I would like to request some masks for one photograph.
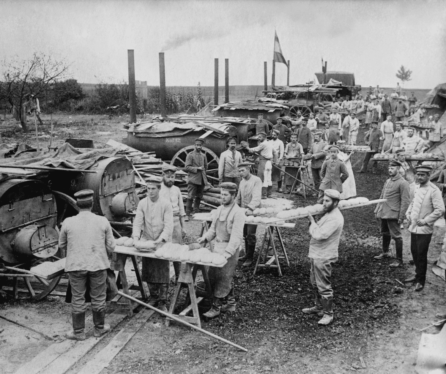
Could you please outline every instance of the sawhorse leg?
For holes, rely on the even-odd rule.
[[[286,249],[285,247],[281,233],[279,229],[280,228],[276,226],[275,228],[279,239],[280,245],[284,254],[286,261],[288,266],[290,266],[290,264]]]
[[[263,256],[264,246],[265,248],[265,243],[267,239],[267,230],[265,230],[264,239],[263,237],[262,245],[259,251],[255,267],[253,273],[253,275],[255,275],[261,261],[261,257]],[[266,256],[267,254],[269,246],[269,241],[268,243],[266,252]]]
[[[279,276],[282,276],[281,266],[280,265],[278,252],[275,245],[274,240],[274,233],[273,226],[267,226],[261,250],[259,254],[253,274],[254,276],[258,267],[277,267]],[[264,263],[260,263],[261,259],[264,249],[264,245],[268,239],[268,244],[265,250],[265,256],[267,261]],[[268,253],[270,246],[273,251],[273,256],[268,259]],[[275,265],[271,264],[275,261]]]

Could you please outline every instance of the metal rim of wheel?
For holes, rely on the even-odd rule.
[[[295,106],[291,108],[290,109],[290,114],[292,117],[296,117],[297,116],[297,112],[300,111],[304,117],[308,117],[311,112],[312,114],[312,109],[306,106]]]

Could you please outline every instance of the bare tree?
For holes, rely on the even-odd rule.
[[[28,60],[20,60],[14,59],[2,61],[3,78],[3,82],[0,82],[0,100],[6,100],[13,107],[15,118],[19,120],[24,131],[28,131],[27,121],[26,116],[28,107],[32,106],[33,98],[37,98],[41,97],[47,88],[58,80],[64,78],[69,68],[68,64],[64,61],[58,61],[43,53],[34,53],[33,57]]]
[[[407,69],[402,65],[398,71],[396,75],[397,78],[400,79],[403,85],[406,81],[410,81],[411,79],[411,77],[412,71]]]

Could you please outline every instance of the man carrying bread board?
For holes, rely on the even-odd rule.
[[[238,165],[239,173],[242,179],[240,183],[236,201],[240,207],[245,209],[245,215],[252,215],[254,210],[261,207],[262,182],[260,178],[251,174],[251,169],[252,163],[246,162]],[[245,243],[245,256],[239,259],[239,261],[244,261],[242,266],[245,267],[252,265],[256,244],[256,235],[257,225],[247,224],[244,227],[243,232]]]
[[[171,242],[172,238],[174,223],[173,216],[172,203],[168,200],[160,198],[161,181],[153,178],[147,181],[147,197],[143,199],[139,202],[133,224],[133,231],[132,235],[134,242],[138,240],[153,240],[157,245],[167,242]],[[170,269],[168,260],[155,259],[149,258],[142,258],[142,280],[148,283],[150,294],[149,304],[158,307],[159,310],[167,311],[166,304],[168,292],[168,287],[170,279],[169,273]]]
[[[243,209],[238,206],[236,202],[237,190],[237,184],[230,182],[221,183],[221,196],[222,204],[217,208],[212,220],[211,228],[200,238],[196,241],[200,244],[214,240],[213,252],[221,254],[227,259],[227,263],[222,267],[210,267],[208,273],[213,292],[213,300],[211,309],[203,315],[207,318],[214,318],[220,315],[221,312],[235,312],[236,304],[233,287],[233,278],[238,260],[239,252],[243,237],[243,230],[245,222],[245,213]]]
[[[324,191],[323,202],[324,213],[317,223],[313,217],[309,212],[310,225],[309,232],[311,236],[309,251],[309,256],[311,264],[310,275],[310,281],[313,287],[315,294],[315,306],[303,309],[302,312],[306,314],[316,314],[324,317],[317,323],[320,325],[329,325],[333,320],[333,290],[331,284],[331,280],[332,264],[338,260],[338,247],[344,224],[344,217],[338,208],[338,204],[340,199],[340,192],[333,189],[327,189]]]

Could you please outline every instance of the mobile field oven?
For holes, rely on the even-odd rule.
[[[218,166],[220,154],[227,149],[227,140],[234,137],[238,142],[245,141],[252,135],[255,128],[255,119],[209,117],[180,116],[175,118],[170,118],[170,122],[164,122],[156,121],[138,124],[126,125],[127,137],[123,139],[123,143],[142,152],[155,152],[156,156],[180,168],[184,168],[187,154],[193,151],[195,139],[202,138],[205,142],[202,150],[207,157],[208,167],[207,174],[211,182],[218,181]]]

